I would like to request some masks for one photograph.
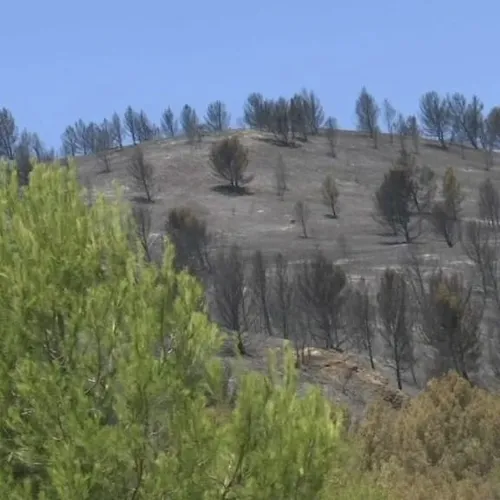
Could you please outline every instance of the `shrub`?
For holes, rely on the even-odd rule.
[[[228,182],[231,188],[237,190],[252,180],[253,176],[246,176],[245,173],[249,163],[248,156],[248,151],[241,143],[237,136],[223,139],[213,144],[210,154],[210,160],[213,172],[218,177]]]
[[[211,236],[207,229],[207,225],[206,221],[196,215],[194,211],[188,207],[173,208],[169,211],[165,227],[167,233],[176,250],[176,254],[175,261],[178,268],[186,268],[191,272],[197,273],[203,271],[210,269],[209,247],[211,240]]]
[[[364,466],[379,473],[379,482],[388,488],[390,498],[404,498],[410,500],[434,498],[445,499],[485,499],[498,498],[500,494],[499,468],[500,450],[500,397],[473,386],[456,373],[452,372],[442,378],[432,380],[423,393],[411,400],[400,410],[391,409],[384,403],[375,404],[370,410],[360,432],[363,444]]]

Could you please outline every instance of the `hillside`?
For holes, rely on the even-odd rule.
[[[157,197],[153,207],[154,217],[154,231],[161,231],[168,208],[191,205],[207,218],[210,230],[240,244],[246,249],[260,249],[266,252],[284,251],[296,257],[317,246],[330,253],[335,252],[337,239],[342,235],[350,246],[349,268],[364,275],[378,269],[398,262],[398,246],[390,245],[394,240],[384,236],[379,225],[372,218],[374,193],[383,178],[384,173],[396,158],[399,147],[397,141],[392,146],[387,136],[383,135],[378,149],[373,149],[373,142],[362,134],[347,131],[339,133],[338,154],[334,160],[330,155],[326,138],[316,137],[297,148],[280,147],[272,144],[264,134],[251,131],[238,132],[249,151],[250,163],[248,171],[256,176],[249,186],[252,192],[249,196],[228,196],[213,190],[219,184],[212,174],[208,158],[210,145],[217,137],[205,137],[201,145],[193,147],[181,139],[149,142],[142,146],[146,158],[155,165],[158,173],[156,179]],[[447,167],[454,167],[466,196],[463,206],[465,217],[475,217],[478,185],[488,176],[497,184],[500,180],[500,171],[494,168],[486,173],[482,151],[467,149],[463,160],[458,147],[445,151],[438,148],[435,142],[423,141],[418,159],[420,164],[430,166],[441,178]],[[99,173],[102,169],[94,157],[77,158],[82,180],[89,180],[97,190],[113,194],[113,180],[125,187],[127,198],[132,199],[136,193],[127,171],[127,162],[132,149],[126,148],[111,155],[111,173]],[[336,221],[327,217],[328,211],[321,201],[321,184],[327,174],[334,174],[340,191],[339,217]],[[449,263],[461,264],[460,248],[450,249],[431,233],[419,238],[419,244],[426,253],[439,255]],[[300,238],[300,229],[289,222],[294,219],[293,208],[297,200],[307,201],[311,211],[309,239]],[[288,172],[288,189],[283,202],[275,194],[274,168],[281,153]]]
[[[336,158],[330,157],[327,139],[319,135],[293,148],[276,146],[271,139],[271,135],[246,130],[228,132],[237,135],[248,149],[250,162],[248,172],[255,176],[249,187],[250,195],[232,196],[217,191],[218,182],[209,166],[210,145],[221,137],[207,135],[199,145],[191,146],[183,138],[148,142],[141,145],[146,159],[156,167],[155,203],[148,205],[152,211],[152,233],[162,234],[168,210],[180,206],[193,207],[208,223],[208,229],[216,235],[214,246],[236,243],[248,253],[258,249],[269,255],[282,252],[292,261],[299,261],[307,252],[319,248],[343,266],[352,281],[358,278],[374,279],[387,267],[400,265],[407,254],[408,245],[385,233],[373,218],[373,196],[385,173],[397,157],[399,149],[397,137],[392,145],[387,134],[382,135],[377,150],[367,135],[343,130],[339,135]],[[418,165],[431,167],[440,179],[448,167],[454,168],[464,193],[463,218],[476,217],[478,185],[488,176],[495,184],[500,185],[500,169],[485,170],[483,152],[467,148],[463,152],[456,146],[444,152],[435,142],[422,140],[417,158]],[[134,203],[142,203],[126,169],[133,149],[129,147],[110,155],[110,173],[104,173],[97,159],[91,156],[76,158],[81,180],[96,190],[113,196],[113,182],[124,187],[126,197]],[[439,260],[443,267],[463,270],[468,274],[471,269],[460,244],[450,248],[430,231],[426,231],[412,247],[427,258]],[[343,378],[347,362],[334,353],[329,353],[335,363],[344,365],[328,381],[333,386],[337,385],[334,398],[345,401],[357,411],[373,399],[360,389],[360,394],[351,391],[350,397],[343,393],[343,382],[334,381]],[[321,198],[321,184],[328,173],[335,177],[340,193],[338,219],[330,218]],[[362,386],[368,386],[368,393],[377,392],[381,379],[384,385],[394,388],[393,369],[382,362],[377,364],[377,372],[366,376]],[[302,238],[299,224],[294,224],[294,203],[299,200],[306,201],[310,208],[309,239]],[[288,189],[282,202],[275,194],[275,168],[281,154],[288,174]],[[262,368],[265,348],[249,361],[253,367]],[[406,377],[405,390],[412,394],[419,389]],[[369,363],[358,354],[356,360],[370,373]],[[416,374],[421,386],[426,378],[423,371]],[[366,380],[374,380],[375,392]],[[377,355],[384,355],[379,345]],[[361,377],[355,372],[354,381]]]

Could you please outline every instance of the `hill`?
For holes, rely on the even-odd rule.
[[[426,230],[414,244],[408,245],[396,237],[387,235],[373,217],[374,195],[386,172],[397,159],[400,147],[397,137],[392,143],[387,134],[380,135],[377,147],[366,134],[349,131],[339,131],[336,158],[332,157],[326,136],[319,135],[293,147],[282,147],[275,144],[270,134],[247,130],[228,131],[225,136],[236,134],[249,152],[248,172],[255,177],[249,185],[250,194],[237,196],[225,194],[216,188],[220,183],[213,175],[209,165],[210,146],[222,136],[205,136],[200,144],[191,145],[183,138],[146,142],[141,145],[146,160],[155,166],[155,203],[144,205],[127,169],[134,147],[111,151],[109,158],[110,173],[103,172],[102,165],[96,156],[78,157],[76,161],[82,181],[96,190],[112,196],[114,192],[113,182],[123,186],[126,198],[136,204],[149,207],[152,212],[151,233],[163,234],[168,211],[175,207],[191,207],[207,221],[209,231],[215,234],[212,249],[237,243],[247,255],[258,249],[270,257],[280,251],[292,262],[298,263],[310,252],[318,248],[345,269],[352,283],[361,277],[373,282],[387,266],[401,266],[410,246],[428,259],[438,261],[444,269],[457,269],[470,275],[471,265],[459,243],[451,248],[431,231]],[[496,168],[485,170],[484,151],[455,146],[443,151],[436,142],[422,139],[416,157],[418,165],[430,167],[441,180],[448,167],[453,167],[464,194],[462,217],[474,219],[477,215],[478,188],[483,179],[490,178],[495,185],[500,185],[500,171]],[[339,218],[332,219],[322,201],[321,184],[329,173],[335,178],[339,191]],[[295,223],[294,205],[298,200],[307,202],[311,213],[308,225],[309,238],[302,238],[299,224]],[[280,155],[286,167],[288,188],[282,201],[276,194],[275,173]],[[409,375],[404,381],[405,390],[413,394],[426,380],[425,368],[417,371],[418,387]],[[392,366],[384,361],[377,364],[377,374],[394,386]],[[383,358],[385,352],[378,342],[377,355]],[[419,356],[425,361],[426,353],[420,351]],[[494,163],[500,160],[495,153]],[[343,398],[342,391],[336,391]]]

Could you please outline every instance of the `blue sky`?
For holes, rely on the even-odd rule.
[[[407,113],[417,111],[419,95],[427,91],[477,93],[488,107],[499,104],[498,26],[500,3],[489,0],[476,0],[473,5],[465,0],[422,0],[411,2],[392,0],[355,0],[340,2],[333,0],[255,0],[248,4],[225,0],[171,2],[167,1],[91,0],[73,3],[60,0],[19,0],[2,4],[0,103],[14,113],[20,127],[36,131],[49,145],[59,147],[61,134],[65,127],[78,119],[100,121],[116,110],[122,113],[127,105],[143,109],[157,123],[162,110],[170,104],[176,113],[187,102],[202,116],[209,101],[220,99],[226,103],[234,119],[241,117],[243,104],[249,92],[260,91],[267,97],[288,96],[304,87],[315,90],[323,103],[326,114],[336,116],[342,128],[352,128],[354,123],[354,102],[363,84],[380,101],[387,96],[400,111]]]

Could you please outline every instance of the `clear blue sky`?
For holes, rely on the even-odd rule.
[[[477,93],[488,107],[500,103],[500,71],[498,61],[498,20],[500,16],[500,3],[493,0],[443,0],[406,2],[399,0],[308,0],[255,0],[251,3],[222,0],[159,1],[94,0],[72,3],[65,0],[3,1],[0,37],[0,105],[9,108],[17,119],[19,127],[37,131],[49,145],[59,147],[62,130],[77,119],[100,121],[116,110],[122,113],[127,105],[143,109],[158,123],[161,110],[171,104],[176,114],[186,102],[203,115],[208,102],[218,99],[225,101],[234,119],[241,117],[244,100],[251,91],[260,91],[267,97],[287,96],[304,86],[317,92],[327,113],[337,117],[342,128],[352,128],[354,120],[354,102],[363,84],[380,100],[387,96],[404,113],[416,111],[419,96],[426,91]]]

